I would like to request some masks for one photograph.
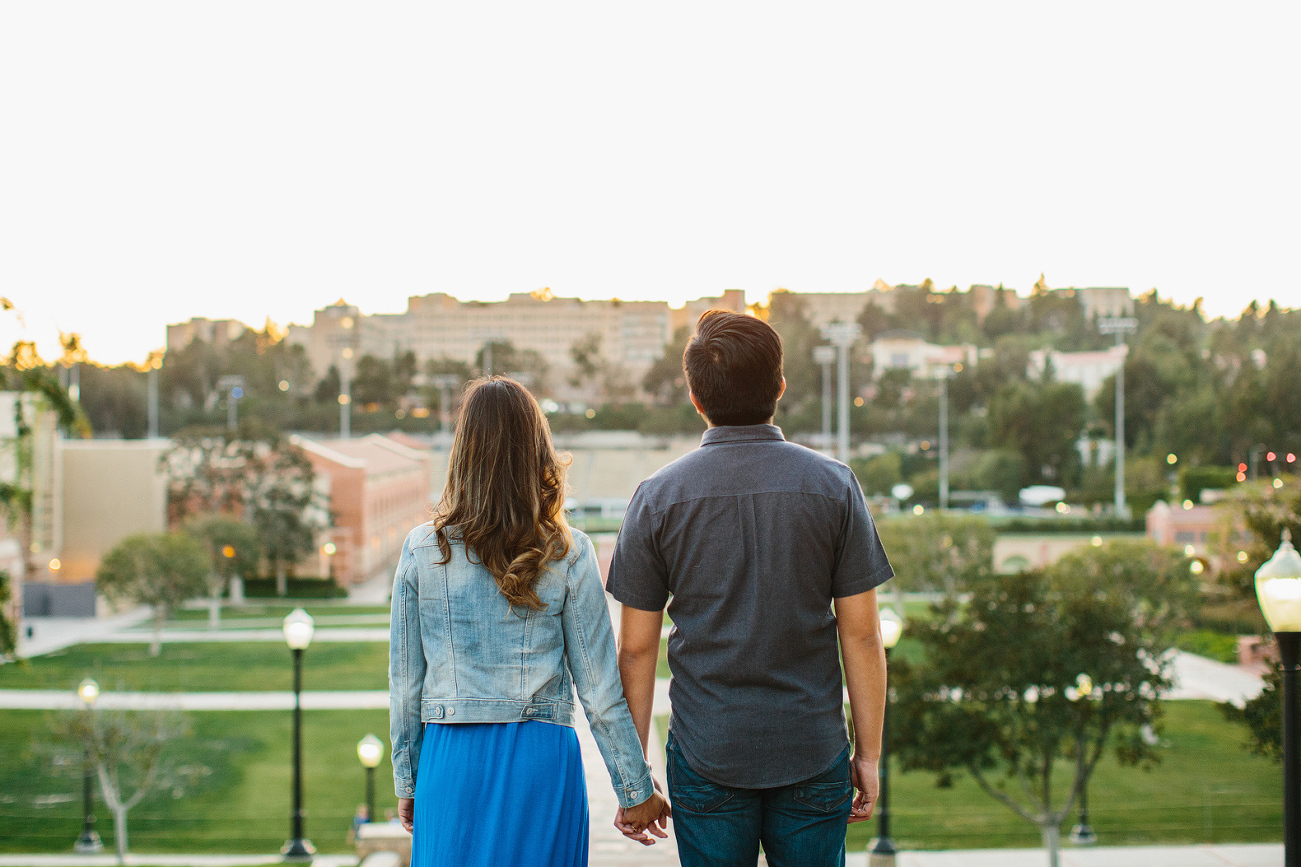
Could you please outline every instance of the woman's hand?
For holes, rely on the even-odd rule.
[[[413,833],[414,813],[414,798],[398,798],[398,817],[402,825],[409,833]]]
[[[667,838],[666,827],[667,821],[671,816],[671,808],[667,800],[658,790],[660,786],[656,783],[656,791],[645,801],[632,807],[619,809],[614,820],[615,827],[628,838],[649,846],[655,842],[646,832],[661,838]]]

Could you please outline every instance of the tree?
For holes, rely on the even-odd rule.
[[[1074,482],[1082,462],[1075,445],[1085,425],[1086,407],[1082,390],[1078,384],[1050,382],[1011,382],[1000,388],[989,404],[989,436],[991,441],[1019,451],[1025,462],[1023,485],[1044,482],[1065,487]]]
[[[187,524],[186,530],[203,545],[208,558],[207,584],[209,603],[209,627],[215,629],[220,625],[221,599],[233,577],[255,574],[261,552],[257,528],[226,515],[208,515],[198,517]]]
[[[98,710],[91,712],[69,712],[53,719],[51,726],[56,739],[85,748],[98,780],[105,804],[113,815],[115,848],[119,864],[124,864],[128,847],[128,812],[153,791],[171,789],[174,794],[182,790],[197,770],[179,763],[177,745],[182,744],[191,731],[188,719],[176,711],[131,712]]]
[[[287,574],[291,566],[314,549],[315,532],[328,524],[328,515],[321,505],[312,464],[288,438],[246,427],[240,431],[194,429],[176,434],[173,446],[161,459],[169,478],[168,512],[175,523],[197,513],[222,513],[246,518],[258,529],[264,555],[276,574],[278,595],[287,594]]]
[[[1160,759],[1152,745],[1161,717],[1159,695],[1172,685],[1166,653],[1196,594],[1196,583],[1182,558],[1147,543],[1116,543],[1067,556],[1043,572],[1028,572],[977,582],[965,607],[951,596],[933,607],[933,618],[911,625],[911,633],[923,647],[924,662],[913,665],[899,659],[891,678],[898,691],[897,753],[905,769],[934,771],[941,786],[949,785],[955,773],[968,773],[985,793],[1039,828],[1052,866],[1057,866],[1061,826],[1106,750],[1111,747],[1122,765],[1150,767]],[[1053,785],[1057,761],[1075,759],[1069,786]]]
[[[906,591],[939,591],[954,595],[988,580],[991,573],[993,543],[996,535],[988,522],[980,518],[951,516],[935,513],[915,517],[911,516],[881,521],[878,527],[880,537],[898,577],[899,586]]]
[[[687,402],[687,387],[683,365],[683,358],[687,346],[694,333],[694,325],[683,325],[677,329],[671,342],[666,344],[661,354],[654,362],[643,378],[642,385],[643,389],[662,405],[674,405]]]
[[[0,570],[0,660],[6,659],[16,648],[16,640],[15,625],[9,617],[9,609],[12,596],[11,585],[11,577],[7,571]]]
[[[149,654],[158,657],[161,647],[161,630],[172,611],[188,599],[201,594],[205,590],[210,562],[204,547],[192,537],[181,533],[145,533],[129,536],[112,549],[102,560],[96,574],[97,588],[112,600],[122,600],[153,606],[153,636]]]

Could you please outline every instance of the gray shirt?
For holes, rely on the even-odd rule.
[[[800,782],[826,770],[848,745],[833,599],[867,592],[894,576],[856,479],[845,465],[784,439],[780,429],[771,425],[713,427],[704,433],[701,447],[665,467],[638,486],[621,528],[606,587],[619,602],[650,612],[667,607],[674,624],[668,639],[668,662],[673,676],[671,730],[692,770],[717,783],[740,788],[768,788]]]

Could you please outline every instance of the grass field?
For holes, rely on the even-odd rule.
[[[292,689],[292,659],[290,649],[277,642],[164,644],[160,657],[150,658],[146,644],[81,644],[18,664],[0,665],[0,689],[74,689],[85,676],[96,678],[103,690],[176,691],[259,691]],[[304,690],[387,690],[388,644],[384,642],[344,643],[318,642],[305,651],[303,683]]]
[[[222,605],[221,620],[264,618],[278,626],[285,616],[296,608],[302,607],[314,616],[351,615],[371,614],[378,615],[388,615],[390,610],[389,606],[355,606],[327,600],[305,600],[300,603],[282,604],[250,604],[239,606]],[[168,625],[176,624],[190,629],[196,621],[206,623],[209,615],[206,608],[187,608],[175,611]],[[148,621],[143,626],[148,627]]]
[[[128,825],[132,852],[276,852],[289,835],[291,806],[291,714],[287,712],[192,713],[193,736],[180,745],[186,763],[206,770],[195,787],[177,797],[170,791],[155,793],[130,812]],[[81,828],[79,764],[56,769],[46,746],[48,711],[6,711],[0,718],[0,793],[0,852],[69,852]],[[345,835],[356,808],[365,798],[365,773],[356,756],[356,742],[369,732],[387,742],[388,711],[360,711],[316,711],[304,713],[304,795],[307,835],[322,852],[346,852]],[[387,755],[376,773],[377,812],[397,807]],[[97,829],[111,851],[112,821],[97,794]]]

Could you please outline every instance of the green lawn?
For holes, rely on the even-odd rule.
[[[246,853],[277,851],[289,835],[291,804],[291,714],[287,712],[192,713],[193,736],[181,745],[185,762],[200,769],[199,783],[185,793],[159,792],[146,799],[129,813],[130,844],[133,852],[201,852]],[[56,767],[47,747],[47,711],[6,711],[0,719],[0,793],[0,852],[69,852],[81,826],[79,765]],[[356,756],[356,742],[370,732],[387,742],[388,713],[384,710],[314,711],[304,713],[304,796],[307,835],[322,852],[346,852],[345,835],[357,805],[365,798],[365,773]],[[376,772],[377,812],[397,807],[387,755]],[[97,828],[109,850],[112,846],[112,820],[97,794]]]
[[[180,691],[292,690],[292,656],[288,648],[279,642],[165,643],[158,658],[149,657],[147,644],[94,644],[78,645],[19,664],[0,665],[0,689],[73,689],[87,676],[95,678],[103,690]],[[304,690],[387,690],[388,644],[384,642],[337,643],[320,641],[305,651],[303,683]]]
[[[322,616],[363,614],[388,615],[390,610],[389,606],[354,606],[317,600],[305,600],[301,603],[283,604],[250,604],[239,606],[223,605],[221,611],[222,620],[264,618],[278,626],[285,616],[296,608],[302,607],[315,617]],[[178,623],[190,628],[196,620],[206,623],[209,615],[207,608],[186,608],[174,612],[169,624]],[[148,621],[143,626],[148,627]]]

